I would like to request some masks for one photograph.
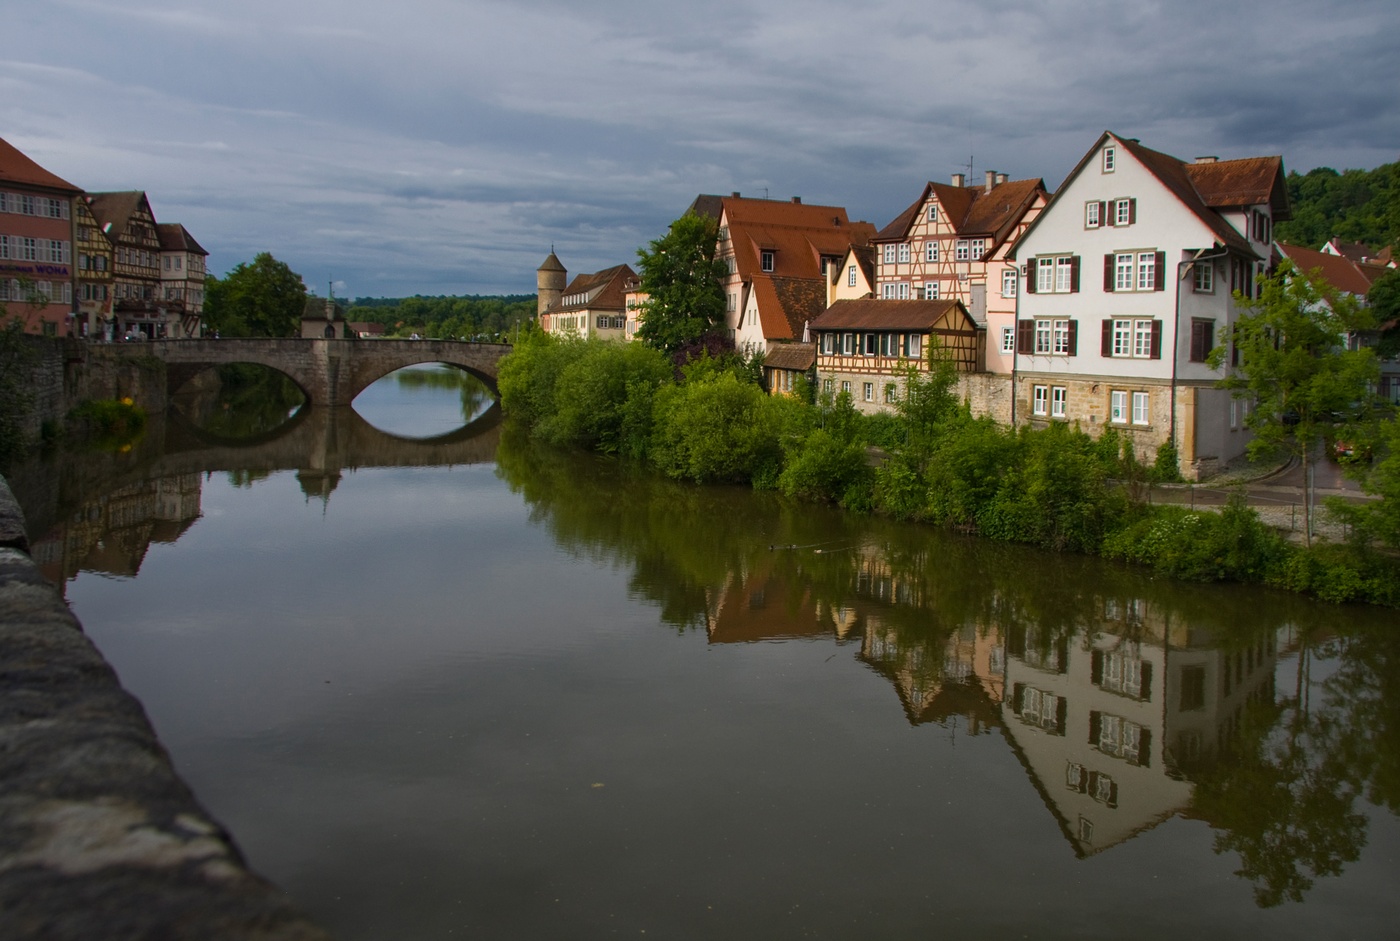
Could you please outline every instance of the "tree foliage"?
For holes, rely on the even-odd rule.
[[[301,276],[266,252],[258,254],[251,263],[240,263],[222,279],[207,278],[204,317],[206,330],[232,337],[285,337],[298,335],[308,293]]]
[[[386,336],[408,336],[415,334],[429,338],[498,339],[514,334],[516,329],[532,322],[537,310],[537,295],[465,296],[415,296],[406,298],[357,298],[346,315],[348,321],[378,323],[386,326]]]
[[[1389,163],[1371,170],[1347,170],[1340,173],[1330,168],[1316,168],[1303,175],[1293,172],[1288,175],[1287,183],[1292,211],[1292,220],[1279,223],[1275,230],[1276,236],[1281,241],[1319,248],[1332,237],[1361,242],[1375,248],[1400,243],[1400,163]]]
[[[649,296],[642,309],[643,317],[637,335],[646,343],[669,354],[723,327],[726,307],[721,281],[727,272],[724,262],[716,257],[718,221],[692,213],[688,213],[672,223],[667,235],[650,243],[650,248],[638,250],[641,289]]]

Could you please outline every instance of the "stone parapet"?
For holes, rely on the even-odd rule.
[[[277,889],[248,870],[230,836],[200,805],[175,773],[139,702],[127,693],[56,591],[21,548],[0,547],[0,937],[74,941],[81,939],[256,939],[260,941],[327,941],[326,933],[297,912]],[[22,518],[5,482],[0,477],[0,527]]]

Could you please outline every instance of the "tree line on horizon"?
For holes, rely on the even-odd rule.
[[[1400,245],[1400,161],[1367,170],[1350,169],[1340,172],[1328,167],[1315,168],[1304,174],[1290,171],[1286,178],[1293,219],[1276,224],[1275,237],[1282,242],[1318,249],[1332,238],[1365,244],[1378,251],[1382,247]]]

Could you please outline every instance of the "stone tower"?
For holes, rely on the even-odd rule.
[[[550,307],[556,305],[561,301],[567,278],[567,271],[552,250],[543,263],[537,270],[537,288],[538,294],[537,315],[542,314]]]

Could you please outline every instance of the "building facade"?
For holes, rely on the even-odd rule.
[[[89,193],[88,204],[95,220],[112,245],[113,259],[112,295],[115,338],[142,336],[151,339],[179,336],[179,315],[170,318],[162,305],[161,244],[154,216],[145,193],[140,191]]]
[[[156,226],[161,245],[161,301],[169,317],[178,317],[180,326],[178,335],[188,337],[200,336],[205,285],[207,253],[180,223],[161,223]]]
[[[1094,435],[1110,427],[1119,430],[1148,459],[1167,441],[1176,446],[1182,474],[1199,480],[1245,451],[1244,404],[1216,386],[1228,365],[1213,369],[1206,360],[1237,319],[1232,291],[1254,292],[1256,277],[1265,272],[1274,222],[1288,217],[1289,209],[1281,157],[1221,161],[1209,156],[1190,164],[1144,147],[1137,141],[1104,132],[1008,254],[1020,267],[1013,374],[1013,419],[1020,423],[1072,422]]]
[[[626,264],[589,274],[578,275],[563,288],[558,298],[538,315],[541,329],[552,335],[621,341],[627,338],[628,313],[626,305],[627,285],[638,280],[635,272]],[[565,271],[561,264],[557,270],[543,266],[539,269],[541,284],[546,274],[561,281]],[[558,263],[552,252],[545,264],[551,259]],[[542,291],[540,303],[544,305],[545,299]]]
[[[26,332],[55,336],[77,333],[74,299],[73,243],[74,239],[73,202],[81,190],[43,168],[4,140],[0,140],[0,304],[5,310],[4,318],[21,320]]]

